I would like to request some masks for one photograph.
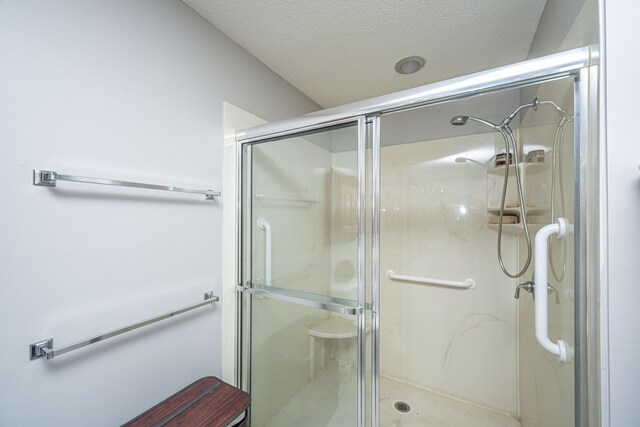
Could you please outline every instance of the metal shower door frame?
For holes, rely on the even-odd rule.
[[[606,309],[600,306],[608,286],[608,280],[606,274],[606,185],[606,150],[598,139],[598,98],[599,67],[597,64],[579,69],[574,79],[574,114],[579,120],[575,120],[574,137],[574,207],[574,225],[575,235],[580,237],[574,240],[574,265],[575,325],[574,338],[576,342],[575,359],[575,425],[580,426],[600,425],[603,412],[601,390],[609,388],[602,374],[607,368],[606,352],[600,352],[603,316],[606,316]]]
[[[607,360],[599,337],[606,321],[606,307],[598,307],[598,301],[607,294],[606,267],[606,186],[604,181],[606,148],[598,144],[598,74],[599,48],[595,45],[588,46],[460,77],[320,111],[291,119],[265,124],[240,131],[235,135],[239,142],[239,182],[242,182],[242,147],[248,144],[328,127],[341,123],[357,120],[363,131],[366,123],[371,123],[372,173],[372,254],[371,277],[372,301],[370,307],[372,318],[372,381],[371,426],[379,426],[379,286],[380,134],[380,115],[548,82],[570,77],[574,79],[574,97],[576,120],[574,129],[575,167],[575,224],[576,228],[575,251],[576,339],[577,345],[575,376],[576,426],[599,425],[601,391],[606,389]],[[358,411],[359,427],[364,425],[365,415],[364,370],[358,376],[359,396]],[[242,343],[238,340],[238,369],[241,365]],[[364,345],[364,331],[359,330],[359,350]],[[364,279],[364,262],[358,265],[358,275]],[[359,202],[365,207],[364,190],[359,192]],[[241,199],[238,195],[238,217],[242,218]],[[358,255],[364,255],[365,248],[360,246],[364,239],[359,242]],[[242,303],[238,303],[238,317],[242,318]],[[243,376],[237,371],[238,384],[242,384]],[[242,243],[242,234],[239,226],[238,242]],[[359,131],[359,146],[365,142]],[[243,260],[239,244],[238,260]]]
[[[366,301],[366,254],[367,250],[366,229],[366,182],[367,164],[366,160],[367,138],[367,118],[363,116],[356,116],[302,128],[296,128],[263,138],[257,138],[250,141],[239,141],[237,157],[238,161],[238,178],[239,187],[237,203],[238,227],[237,246],[238,250],[237,275],[239,282],[236,287],[237,309],[236,364],[236,384],[251,393],[251,330],[242,332],[251,322],[251,295],[256,294],[261,296],[329,311],[337,312],[329,296],[323,301],[306,300],[295,293],[272,292],[263,288],[258,289],[252,286],[251,259],[251,219],[244,216],[243,212],[250,212],[252,208],[251,171],[247,166],[251,161],[253,145],[310,133],[315,133],[350,124],[357,126],[358,137],[357,148],[357,215],[358,219],[357,234],[357,307],[347,307],[348,313],[357,315],[357,359],[358,363],[357,382],[357,423],[359,427],[364,427],[366,423],[366,327],[366,311],[369,306]],[[375,140],[379,141],[379,135]]]

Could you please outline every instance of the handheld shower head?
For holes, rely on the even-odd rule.
[[[454,117],[450,120],[450,124],[454,126],[461,126],[465,125],[470,121],[474,121],[480,123],[498,131],[500,130],[499,126],[486,120],[471,116],[460,115]]]
[[[453,117],[450,121],[450,124],[456,126],[461,126],[467,124],[468,120],[469,120],[469,116],[464,116],[460,115],[462,116],[457,116]]]
[[[474,121],[485,125],[497,131],[501,131],[506,128],[508,128],[510,124],[517,114],[524,109],[530,108],[537,111],[539,105],[544,104],[552,104],[557,111],[566,115],[563,110],[551,101],[541,101],[536,97],[532,102],[521,105],[510,114],[504,118],[500,124],[496,124],[480,118],[471,116],[466,116],[462,115],[453,117],[450,121],[450,124],[456,126],[461,126],[466,124],[470,121]]]

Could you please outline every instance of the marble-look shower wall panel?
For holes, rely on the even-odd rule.
[[[352,150],[332,154],[333,171],[332,175],[333,201],[332,212],[331,247],[333,282],[356,282],[358,240],[357,235],[357,182],[357,151]],[[354,299],[357,293],[353,291],[351,295]]]
[[[320,294],[327,294],[331,276],[330,225],[331,193],[331,153],[304,138],[292,138],[253,146],[252,190],[253,198],[251,218],[253,238],[252,275],[256,285],[265,285],[265,231],[258,228],[257,220],[262,217],[270,223],[272,235],[272,286]],[[294,304],[274,301],[254,296],[252,334],[252,393],[254,397],[252,408],[255,422],[264,426],[309,380],[309,365],[310,361],[308,329],[328,316],[323,312],[312,312]]]
[[[381,156],[382,168],[381,191],[381,370],[384,375],[464,400],[512,414],[517,414],[516,391],[517,344],[516,307],[513,297],[515,282],[504,275],[499,268],[496,252],[497,232],[487,227],[487,169],[477,163],[454,161],[459,157],[466,157],[482,163],[490,159],[501,142],[495,134],[478,135],[383,147]],[[470,290],[455,289],[391,280],[384,276],[387,269],[402,274],[449,280],[475,279],[477,286]],[[514,236],[505,234],[503,241],[504,262],[512,270],[517,267],[517,240]]]

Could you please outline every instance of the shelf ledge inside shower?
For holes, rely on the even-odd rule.
[[[503,224],[503,232],[507,234],[514,235],[520,235],[524,230],[522,223],[515,224]],[[541,223],[533,223],[529,222],[528,225],[531,234],[534,234],[546,225],[547,225],[551,222]],[[488,223],[488,228],[493,230],[498,231],[500,225]]]
[[[544,188],[549,185],[550,164],[546,162],[522,162],[517,165],[521,172],[526,206],[526,216],[530,231],[536,231],[551,222],[550,210],[546,199],[542,199],[538,190]],[[499,231],[499,225],[496,220],[501,211],[500,207],[504,179],[505,165],[490,168],[487,172],[487,195],[488,201],[487,212],[490,217],[494,217],[494,221],[489,220],[487,224],[489,229]],[[517,194],[512,189],[507,195],[504,212],[505,218],[516,219],[516,223],[503,223],[503,233],[513,235],[520,235],[524,232],[519,204],[517,200]],[[510,164],[509,169],[509,189],[515,188],[515,164]]]

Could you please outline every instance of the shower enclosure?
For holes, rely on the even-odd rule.
[[[597,269],[598,157],[594,118],[597,51],[588,47],[426,86],[239,132],[239,252],[237,383],[252,394],[251,426],[390,426],[401,425],[552,426],[589,425],[597,411],[595,300]]]

